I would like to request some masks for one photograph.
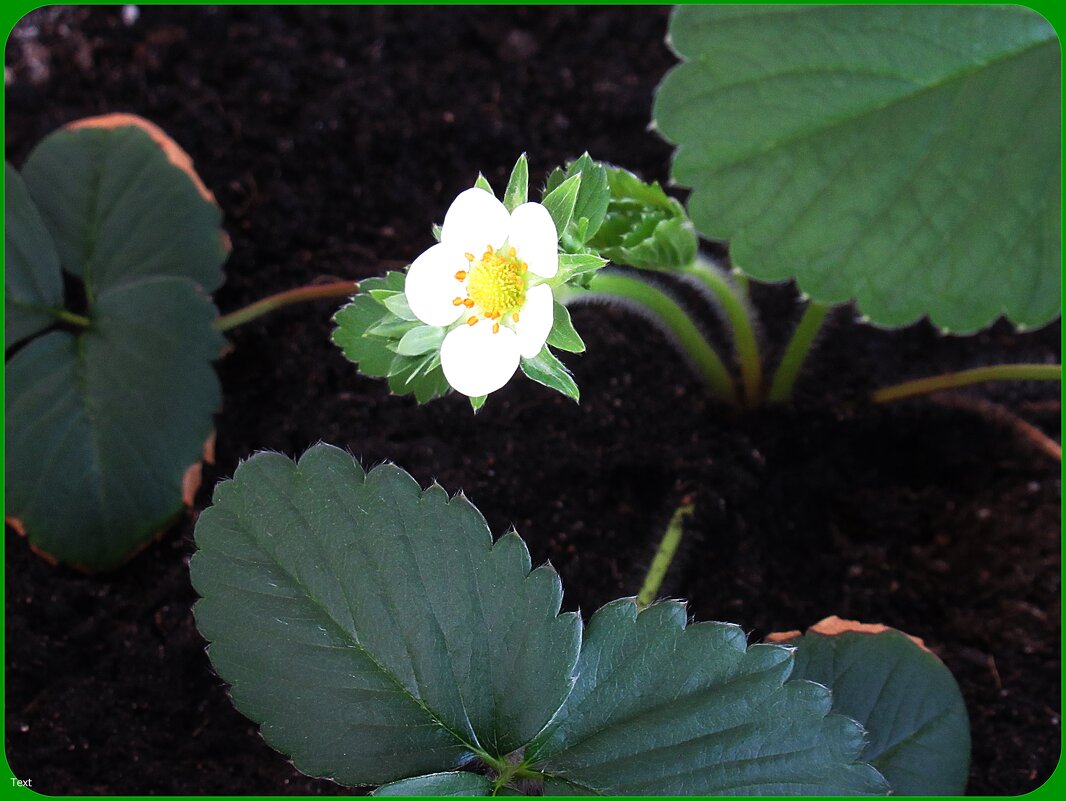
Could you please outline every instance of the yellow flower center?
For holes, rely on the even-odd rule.
[[[525,303],[527,265],[517,257],[516,250],[512,247],[495,251],[490,245],[479,261],[473,261],[473,256],[468,254],[467,258],[471,261],[466,288],[469,299],[478,307],[485,318],[495,320],[507,313],[517,311]]]

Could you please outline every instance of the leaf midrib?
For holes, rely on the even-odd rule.
[[[368,661],[372,665],[407,698],[423,711],[430,720],[452,736],[459,745],[463,746],[480,755],[484,750],[469,741],[444,722],[443,717],[434,710],[420,698],[414,695],[395,674],[386,667],[357,639],[352,635],[308,589],[290,569],[274,556],[257,538],[253,527],[246,526],[238,517],[242,531],[270,557],[270,562],[278,568],[295,586],[301,590],[304,598],[320,611],[325,619],[344,640],[365,656]],[[294,504],[293,509],[302,519],[309,530],[317,530],[300,510]],[[334,576],[334,580],[342,587],[339,577]],[[299,466],[297,465],[293,475],[299,475]],[[362,488],[366,487],[366,477],[364,473]],[[346,606],[349,602],[347,596],[344,595]]]

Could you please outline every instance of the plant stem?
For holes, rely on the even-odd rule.
[[[344,297],[356,294],[359,289],[359,283],[351,281],[343,281],[324,284],[310,285],[285,291],[269,296],[228,314],[220,316],[214,323],[215,329],[224,332],[248,322],[277,309],[292,304],[311,300]]]
[[[675,511],[668,525],[654,557],[640,591],[637,596],[637,604],[639,608],[644,608],[653,602],[657,596],[662,583],[679,546],[683,532],[683,519],[694,513],[694,506],[690,503],[681,506]]]
[[[797,378],[809,355],[812,346],[827,316],[830,306],[810,302],[795,329],[774,375],[767,398],[769,404],[783,403],[790,399]]]
[[[565,304],[601,298],[620,301],[647,313],[662,325],[666,332],[672,336],[678,346],[691,360],[716,396],[721,400],[734,406],[739,405],[733,380],[720,357],[686,313],[669,295],[639,278],[611,271],[600,270],[592,279],[589,292],[556,291],[556,300]]]
[[[64,309],[50,309],[51,313],[59,320],[76,325],[80,327],[86,328],[90,327],[91,323],[90,318],[70,312]]]
[[[746,278],[743,285],[735,285],[711,262],[698,257],[694,263],[682,271],[691,276],[711,292],[721,305],[732,328],[735,351],[740,370],[745,403],[749,409],[758,406],[762,399],[762,365],[750,307],[747,302]]]
[[[907,398],[989,381],[1018,380],[1048,380],[1061,381],[1062,373],[1061,364],[1005,364],[953,372],[904,382],[880,388],[872,393],[871,398],[872,402],[878,404],[887,403]]]

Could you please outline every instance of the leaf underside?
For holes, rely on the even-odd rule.
[[[221,350],[222,338],[211,326],[218,313],[205,291],[219,285],[225,253],[219,208],[202,195],[189,175],[171,162],[161,146],[136,124],[111,128],[64,129],[44,139],[31,154],[20,176],[8,167],[8,199],[6,246],[18,303],[28,300],[47,310],[30,325],[20,316],[13,339],[10,320],[6,332],[8,346],[21,336],[38,335],[8,360],[6,406],[6,514],[16,519],[34,545],[62,561],[91,569],[107,569],[120,564],[182,508],[183,478],[188,466],[197,463],[220,401],[220,389],[211,364]],[[77,312],[88,319],[89,327],[48,331],[64,308],[61,269],[83,281],[88,308]]]
[[[969,772],[970,746],[969,722],[963,698],[948,668],[936,657],[896,630],[873,634],[854,632],[826,635],[811,631],[790,642],[797,646],[795,677],[822,683],[833,691],[833,711],[856,719],[866,727],[870,738],[861,758],[879,768],[897,795],[958,795],[964,792]]]
[[[786,682],[793,662],[790,649],[759,645],[748,648],[740,628],[723,624],[686,625],[685,606],[668,601],[638,613],[633,598],[609,604],[592,617],[583,645],[578,616],[559,613],[562,585],[550,566],[531,570],[527,549],[514,532],[494,542],[481,514],[461,495],[451,498],[437,485],[423,492],[410,476],[391,464],[364,472],[349,454],[321,444],[306,452],[298,464],[276,453],[257,454],[215,489],[214,503],[198,520],[191,574],[200,599],[194,610],[216,671],[229,684],[236,707],[261,725],[264,737],[305,772],[351,785],[388,783],[381,795],[469,795],[514,794],[506,781],[462,771],[477,756],[487,765],[513,764],[524,782],[539,784],[548,794],[711,793],[883,793],[887,787],[875,769],[856,760],[864,744],[862,728],[844,717],[829,714],[829,692],[810,682]]]
[[[708,237],[730,240],[733,259],[746,273],[763,280],[794,279],[816,302],[833,303],[855,299],[862,313],[881,326],[903,326],[923,316],[952,332],[973,332],[1004,314],[1018,326],[1040,326],[1060,315],[1061,206],[1060,195],[1060,47],[1053,29],[1040,15],[1021,7],[824,7],[690,6],[677,9],[670,28],[671,43],[683,61],[659,86],[653,115],[660,132],[676,146],[673,178],[693,189],[688,208],[696,227]]]

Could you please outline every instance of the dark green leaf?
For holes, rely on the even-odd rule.
[[[573,353],[583,353],[586,348],[580,336],[573,326],[570,315],[566,307],[556,302],[554,306],[554,320],[552,329],[547,339],[547,344],[558,349]]]
[[[226,254],[219,207],[203,195],[204,190],[188,174],[169,160],[167,152],[143,128],[131,123],[112,128],[94,127],[63,129],[43,139],[30,155],[22,171],[27,188],[53,238],[63,269],[86,280],[90,297],[109,288],[155,275],[187,278],[209,291],[219,286]]]
[[[21,177],[11,165],[5,162],[5,347],[10,347],[25,338],[36,334],[55,323],[55,315],[46,309],[63,309],[63,286],[59,262],[54,243],[25,187]]]
[[[529,359],[523,358],[520,363],[523,373],[532,380],[557,391],[577,402],[580,397],[580,392],[569,371],[551,352],[546,345],[536,357]]]
[[[574,614],[559,614],[562,591],[557,574],[548,566],[532,570],[525,544],[512,532],[494,543],[483,517],[461,495],[451,498],[437,485],[424,492],[410,476],[392,464],[364,473],[349,454],[321,444],[306,452],[298,465],[278,454],[258,454],[238,467],[234,479],[217,486],[213,505],[201,515],[196,528],[197,552],[191,563],[192,582],[202,597],[194,611],[215,669],[229,683],[236,706],[261,725],[264,738],[292,759],[301,771],[353,785],[388,782],[420,774],[454,769],[479,750],[496,757],[512,753],[542,729],[567,695],[580,641],[580,622]]]
[[[57,331],[33,341],[8,362],[6,405],[6,511],[19,521],[33,544],[64,562],[100,569],[116,566],[182,508],[182,479],[187,468],[198,461],[220,402],[219,384],[210,363],[221,351],[222,337],[211,328],[216,308],[188,280],[160,277],[117,283],[96,297],[90,330],[79,336]]]
[[[526,750],[526,763],[551,776],[547,788],[550,792],[653,795],[782,794],[885,794],[888,788],[877,770],[857,761],[864,744],[862,728],[846,717],[830,714],[830,694],[824,687],[808,682],[786,681],[793,666],[790,649],[765,645],[746,646],[746,637],[738,626],[719,623],[687,624],[687,609],[679,602],[660,602],[639,612],[634,599],[621,599],[598,610],[588,625],[576,672],[578,680],[559,713]]]
[[[688,210],[703,235],[731,241],[731,257],[747,274],[766,280],[796,279],[803,290],[820,304],[856,300],[861,312],[880,325],[901,327],[927,314],[938,327],[966,333],[988,325],[1001,313],[1018,325],[1041,326],[1060,314],[1061,226],[1061,47],[1053,27],[1039,14],[1022,6],[854,7],[687,6],[677,9],[669,29],[673,45],[685,62],[666,77],[658,91],[653,117],[664,135],[677,146],[673,178],[693,188]]]
[[[947,667],[935,656],[903,634],[892,629],[836,630],[840,633],[820,633],[821,624],[789,642],[797,646],[794,678],[814,681],[829,687],[833,696],[833,711],[857,720],[868,730],[868,742],[861,758],[881,770],[896,795],[959,795],[965,791],[970,761],[970,733],[967,713],[959,688]]]
[[[377,796],[428,796],[445,797],[468,796],[492,796],[493,783],[484,776],[467,772],[444,772],[406,779],[388,784],[378,788],[372,795]]]
[[[515,165],[506,188],[503,202],[509,212],[528,201],[528,164],[525,154],[521,154]]]
[[[576,201],[581,182],[581,175],[576,175],[568,178],[544,196],[542,202],[551,215],[556,226],[557,231],[561,236],[566,230],[573,218]]]

